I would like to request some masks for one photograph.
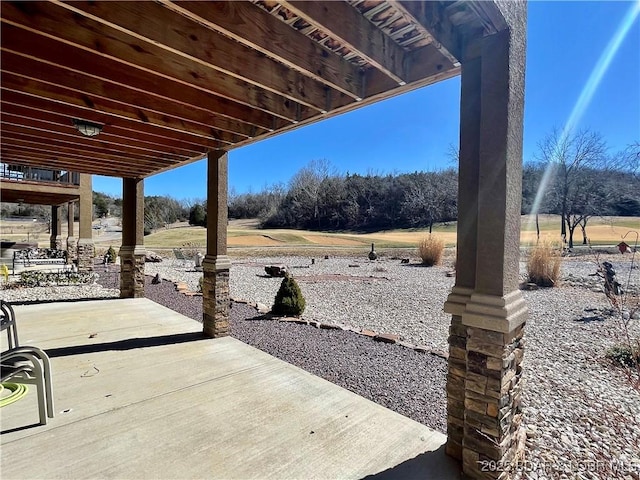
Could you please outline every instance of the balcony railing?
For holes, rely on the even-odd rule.
[[[80,174],[77,172],[72,172],[64,170],[52,170],[19,165],[0,163],[0,178],[4,180],[24,181],[35,182],[51,183],[76,186],[80,184]]]

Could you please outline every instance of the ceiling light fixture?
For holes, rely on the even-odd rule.
[[[72,121],[76,129],[83,135],[89,137],[93,137],[98,135],[102,131],[103,125],[83,120],[73,119]]]

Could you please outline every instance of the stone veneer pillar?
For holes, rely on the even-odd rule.
[[[145,260],[144,235],[144,180],[136,178],[123,178],[122,228],[122,245],[119,251],[120,263],[120,298],[135,298],[144,297],[144,264]]]
[[[203,264],[203,330],[205,335],[211,337],[221,337],[229,334],[229,272],[231,264],[227,254],[227,234],[228,214],[227,210],[228,158],[225,151],[211,151],[208,156],[207,199],[207,251]]]
[[[50,241],[50,248],[62,250],[61,222],[60,207],[59,205],[52,205],[51,208],[51,225],[50,232],[51,230]]]
[[[92,272],[94,268],[95,247],[92,237],[93,233],[92,228],[93,202],[92,179],[91,175],[87,174],[80,174],[80,189],[79,212],[79,236],[77,246],[77,256],[78,270],[82,272]]]
[[[466,360],[467,336],[467,327],[462,324],[462,316],[475,287],[477,240],[478,161],[480,145],[480,91],[478,87],[481,72],[479,58],[462,64],[461,89],[460,139],[458,181],[458,218],[456,264],[456,283],[445,305],[445,311],[452,314],[452,320],[449,331],[449,351],[447,381],[447,436],[446,453],[461,461],[464,436]]]
[[[448,406],[448,454],[462,459],[464,473],[471,478],[505,478],[524,445],[521,427],[521,379],[526,308],[518,287],[522,158],[522,127],[524,99],[524,63],[526,36],[526,5],[522,2],[499,4],[509,28],[479,40],[468,52],[476,52],[463,61],[460,176],[457,281],[444,309],[452,315],[449,367],[447,382]],[[475,207],[469,193],[475,174]],[[472,239],[475,228],[475,244]]]
[[[68,202],[68,216],[67,220],[68,224],[67,249],[67,263],[73,263],[77,258],[77,241],[74,236],[74,210],[75,202]]]

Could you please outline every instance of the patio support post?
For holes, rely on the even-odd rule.
[[[478,162],[480,146],[480,88],[481,63],[478,58],[462,64],[459,165],[458,182],[458,217],[456,263],[456,282],[445,304],[445,311],[453,315],[449,331],[449,351],[447,381],[447,453],[457,459],[462,461],[462,449],[464,432],[466,361],[467,328],[462,324],[462,317],[475,286],[478,218],[477,202],[478,194]]]
[[[79,188],[80,192],[79,209],[79,233],[77,253],[78,270],[82,272],[89,272],[93,271],[94,267],[95,248],[92,237],[93,196],[92,185],[92,176],[88,174],[80,174],[80,184]]]
[[[228,157],[226,152],[218,150],[209,152],[208,159],[207,196],[207,251],[203,264],[204,277],[203,282],[203,330],[205,335],[209,337],[219,337],[229,335],[229,272],[231,263],[227,255],[227,234],[228,214],[227,207],[228,169]]]
[[[62,249],[61,224],[60,205],[52,205],[51,209],[50,248],[55,249]]]
[[[67,203],[68,209],[68,215],[67,222],[68,226],[67,245],[67,263],[73,263],[77,258],[77,242],[74,236],[74,226],[75,202],[72,201]]]
[[[520,224],[526,28],[526,4],[522,2],[505,2],[499,5],[508,27],[503,30],[478,40],[468,52],[463,64],[461,121],[459,242],[456,284],[445,307],[453,315],[451,328],[449,370],[447,381],[448,407],[448,453],[462,459],[464,473],[471,478],[505,478],[524,448],[524,438],[521,427],[521,367],[526,307],[519,288]],[[499,468],[485,470],[482,465],[495,465]],[[460,419],[463,428],[460,442]],[[460,401],[464,407],[460,418]],[[464,347],[464,368],[461,362]],[[477,178],[477,186],[470,180]]]
[[[144,180],[139,178],[123,178],[122,228],[122,245],[119,251],[120,263],[120,298],[135,298],[144,297],[144,265],[146,252],[144,246]]]

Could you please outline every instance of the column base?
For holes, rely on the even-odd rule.
[[[146,251],[143,245],[137,245],[135,246],[122,246],[119,251],[120,261],[120,298],[141,298],[145,296],[144,291],[144,267]]]
[[[512,463],[522,452],[524,445],[520,440],[522,412],[521,401],[521,380],[524,345],[523,335],[526,317],[526,306],[519,290],[501,297],[473,293],[461,320],[467,332],[466,351],[466,369],[464,405],[465,412],[462,450],[463,472],[473,478],[502,478]],[[483,472],[481,467],[485,462],[495,462],[506,467],[500,471]]]
[[[454,286],[444,305],[444,310],[445,312],[453,315],[462,316],[464,313],[473,293],[473,288]]]
[[[468,326],[471,326],[498,332],[507,333],[512,331],[526,321],[527,311],[526,304],[520,290],[516,290],[502,297],[477,293],[472,294],[466,306],[463,316],[463,323]]]
[[[92,239],[88,239],[80,238],[77,244],[77,250],[78,272],[92,272],[94,268],[95,247]]]
[[[73,263],[77,258],[77,240],[73,237],[67,237],[67,263]]]
[[[203,264],[203,331],[206,336],[213,338],[227,336],[229,333],[229,271],[231,263],[227,256],[216,256],[206,255]]]

